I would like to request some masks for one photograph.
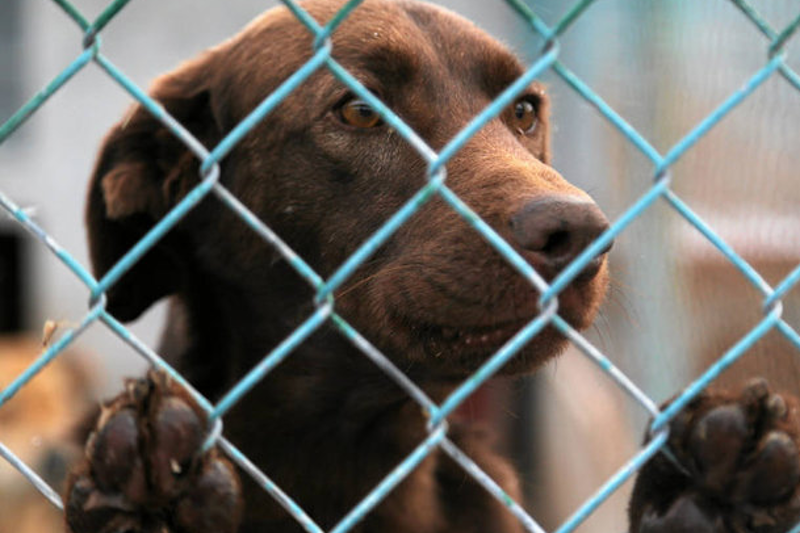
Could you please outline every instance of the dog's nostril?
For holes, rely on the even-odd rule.
[[[609,222],[595,204],[582,198],[554,195],[535,200],[525,205],[510,218],[509,223],[514,241],[525,250],[533,253],[534,262],[551,269],[561,269],[578,255],[609,227]],[[610,244],[601,254],[610,250]]]
[[[560,256],[568,253],[571,246],[572,238],[569,231],[556,231],[547,236],[544,246],[541,247],[539,251],[550,256]]]

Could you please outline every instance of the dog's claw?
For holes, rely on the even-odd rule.
[[[103,410],[96,429],[86,444],[86,460],[71,477],[65,498],[68,529],[73,533],[232,533],[237,530],[241,515],[242,500],[239,479],[232,465],[214,449],[204,455],[199,452],[207,429],[205,419],[190,399],[161,375],[152,373],[147,380],[130,380],[125,392],[110,402]]]
[[[794,399],[773,394],[762,379],[750,383],[737,398],[710,392],[694,402],[672,423],[668,446],[672,453],[685,468],[685,473],[678,473],[673,465],[663,457],[657,456],[643,469],[635,487],[634,504],[631,509],[631,533],[786,533],[800,520],[800,452],[798,448],[798,432],[800,428]]]

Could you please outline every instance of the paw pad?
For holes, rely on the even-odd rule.
[[[87,442],[85,460],[73,473],[65,496],[67,524],[73,533],[234,533],[238,527],[242,511],[241,485],[233,466],[214,449],[202,455],[200,451],[208,428],[202,412],[187,395],[164,375],[153,372],[145,379],[128,382],[124,393],[114,399],[104,407],[95,430]]]
[[[643,533],[786,533],[800,520],[800,452],[798,448],[798,432],[800,428],[794,399],[772,393],[764,380],[754,380],[737,396],[709,393],[702,395],[677,417],[671,426],[668,446],[682,468],[677,467],[662,456],[656,456],[642,471],[634,491],[634,502],[638,509],[631,508],[632,531]]]

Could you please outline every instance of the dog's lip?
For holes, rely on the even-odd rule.
[[[529,319],[524,319],[509,321],[491,325],[452,325],[428,324],[419,328],[420,335],[425,341],[429,348],[435,353],[443,349],[473,352],[487,352],[495,350],[514,336],[528,324],[533,317]]]
[[[516,305],[505,306],[505,312],[498,309],[499,313],[485,321],[469,322],[454,324],[451,319],[437,320],[436,313],[423,312],[418,315],[405,313],[390,313],[393,322],[398,331],[404,331],[423,345],[427,352],[437,355],[456,352],[488,355],[496,351],[520,332],[543,312],[536,304],[537,299],[536,292],[526,281],[518,290],[528,289],[532,291],[530,300],[521,308],[518,301]],[[560,294],[565,297],[560,299],[565,305],[560,307],[559,314],[571,323],[575,321],[581,322],[580,308],[573,309],[575,291],[581,293],[599,275],[607,258],[606,252],[604,251],[588,262]]]
[[[415,317],[402,313],[395,315],[397,325],[404,325],[403,329],[410,330],[415,336],[431,345],[450,348],[461,347],[477,350],[483,347],[498,347],[511,338],[543,312],[535,304],[535,295],[525,310],[517,309],[511,317],[507,312],[505,317],[497,317],[491,322],[479,322],[456,324],[449,322],[438,322],[435,317]],[[606,257],[602,255],[592,260],[568,285],[562,293],[584,290],[584,285],[591,282],[600,273]],[[561,308],[561,313],[569,310]]]

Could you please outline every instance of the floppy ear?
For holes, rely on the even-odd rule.
[[[108,134],[101,149],[89,187],[86,217],[91,259],[95,276],[99,279],[165,215],[199,180],[199,162],[181,141],[140,105],[136,105]],[[107,309],[121,321],[133,320],[158,299],[176,291],[190,261],[191,248],[179,228],[173,228],[158,244],[144,255],[108,292]],[[206,146],[211,147],[222,137],[219,123],[212,110],[210,85],[213,79],[213,55],[207,54],[158,79],[150,93],[176,119]]]

